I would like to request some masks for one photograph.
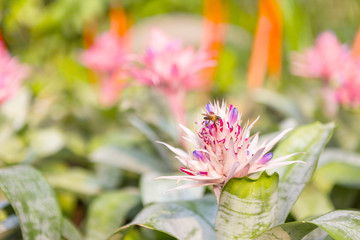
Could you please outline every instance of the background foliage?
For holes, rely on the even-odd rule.
[[[213,229],[216,212],[216,204],[208,189],[195,189],[162,195],[174,182],[161,181],[154,183],[150,179],[161,174],[176,171],[178,164],[170,152],[155,142],[159,140],[179,146],[177,127],[170,113],[168,105],[157,92],[134,82],[121,92],[120,100],[113,106],[105,107],[98,102],[99,87],[96,76],[79,62],[79,55],[86,47],[86,28],[98,33],[110,29],[109,16],[113,5],[122,5],[132,25],[133,52],[141,51],[145,42],[144,33],[153,25],[176,32],[186,33],[179,36],[183,41],[200,46],[202,33],[204,1],[156,0],[5,0],[0,2],[0,27],[2,36],[9,51],[23,62],[31,66],[32,71],[18,95],[1,106],[0,125],[0,183],[2,191],[0,198],[0,238],[18,239],[22,236],[31,240],[41,231],[33,220],[39,217],[50,219],[46,228],[54,229],[48,239],[83,239],[105,239],[123,224],[129,227],[114,234],[111,240],[129,230],[128,239],[165,239],[164,226],[156,226],[146,220],[148,215],[172,221],[173,215],[158,214],[160,208],[175,212],[181,211],[181,217],[195,219],[194,224]],[[316,121],[335,123],[334,135],[320,158],[317,169],[312,165],[313,177],[307,176],[303,184],[305,189],[293,207],[296,197],[283,213],[282,220],[299,220],[320,215],[336,209],[360,209],[360,143],[359,110],[340,109],[336,116],[330,118],[324,114],[319,81],[292,76],[289,70],[291,52],[303,50],[311,45],[318,34],[325,30],[332,30],[344,44],[352,45],[359,25],[360,2],[355,0],[315,0],[280,0],[284,26],[281,78],[268,77],[260,91],[248,91],[246,77],[258,15],[258,2],[251,0],[224,0],[228,10],[228,33],[219,56],[209,89],[189,93],[185,104],[188,126],[192,127],[202,108],[210,99],[226,99],[228,103],[236,105],[246,118],[253,119],[261,115],[260,123],[254,127],[265,135],[289,127],[296,127]],[[308,135],[295,137],[303,144],[307,144],[316,132],[310,131]],[[305,223],[310,230],[322,224],[320,217]],[[323,145],[315,146],[310,141],[309,149],[320,153]],[[274,153],[290,151],[283,143]],[[212,229],[206,233],[210,235],[202,239],[211,239],[216,235]],[[292,176],[284,175],[279,181],[280,186]],[[281,229],[290,229],[297,226],[283,224]],[[157,232],[134,225],[144,225]],[[176,201],[195,200],[193,203]],[[209,208],[204,214],[201,208]],[[189,23],[193,24],[189,31]]]

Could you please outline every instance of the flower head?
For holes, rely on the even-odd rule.
[[[140,62],[144,67],[132,69],[134,77],[144,84],[154,86],[166,92],[173,92],[181,89],[190,90],[201,86],[204,82],[199,77],[197,73],[202,69],[214,66],[216,63],[206,51],[200,51],[196,52],[193,47],[184,47],[180,41],[176,39],[171,39],[159,30],[153,28],[150,38],[147,49],[144,55],[140,58]]]
[[[343,64],[348,61],[351,56],[350,52],[347,46],[340,43],[332,32],[324,32],[318,36],[314,47],[310,48],[303,54],[294,53],[292,63],[292,72],[296,75],[305,77],[310,78],[318,78],[322,79],[327,82],[331,80],[337,73],[337,72],[342,71]]]
[[[338,87],[334,90],[335,98],[338,102],[344,106],[355,109],[360,107],[360,61],[351,61],[351,62],[346,70],[347,71],[342,72],[342,75],[340,75],[341,83]]]
[[[79,60],[86,66],[96,72],[114,72],[123,67],[128,62],[129,58],[129,54],[122,39],[116,34],[112,32],[106,32],[95,39],[94,43],[88,50],[84,51]]]
[[[29,67],[22,64],[13,56],[12,58],[1,41],[0,42],[0,103],[1,103],[10,98],[18,92],[22,82],[28,75],[30,71]]]
[[[324,32],[317,38],[315,46],[309,49],[303,54],[293,54],[292,71],[295,75],[312,78],[320,78],[323,82],[322,94],[325,101],[325,108],[329,116],[334,116],[340,104],[347,107],[354,108],[360,108],[360,58],[352,56],[350,50],[346,45],[339,43],[339,42],[334,34],[330,32]]]
[[[133,77],[143,84],[154,87],[160,91],[166,98],[176,122],[181,123],[185,123],[185,116],[183,104],[187,91],[193,90],[197,88],[204,87],[206,82],[201,77],[199,71],[206,68],[212,67],[216,65],[216,61],[212,60],[210,54],[206,51],[201,50],[197,51],[192,47],[184,47],[180,40],[175,39],[171,39],[158,29],[153,29],[150,34],[150,38],[146,52],[139,58],[140,67],[132,67],[131,72]]]
[[[126,46],[125,41],[115,33],[110,31],[103,34],[97,37],[93,45],[87,50],[82,53],[80,60],[84,65],[100,75],[100,100],[103,105],[109,106],[115,103],[118,98],[120,92],[126,85],[126,80],[128,77],[128,72],[129,64],[133,57],[129,52]]]
[[[272,140],[268,142],[259,143],[259,132],[251,136],[250,131],[258,119],[251,123],[247,122],[245,125],[241,125],[241,115],[236,107],[232,105],[228,106],[223,102],[221,105],[217,102],[207,104],[203,113],[204,119],[198,122],[199,128],[196,134],[183,126],[183,129],[187,136],[184,138],[192,144],[194,148],[192,152],[188,153],[164,143],[168,148],[174,152],[179,160],[184,166],[179,169],[187,175],[181,176],[176,176],[160,177],[162,178],[184,180],[192,180],[192,183],[180,186],[174,189],[212,185],[217,198],[219,199],[221,191],[226,182],[235,177],[242,177],[269,169],[290,164],[298,161],[284,161],[296,154],[288,155],[273,159],[273,155],[270,151],[273,147],[290,129],[284,131]]]

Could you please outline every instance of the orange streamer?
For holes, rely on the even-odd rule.
[[[359,57],[360,55],[360,26],[359,28],[356,35],[352,48],[352,55],[355,57]]]
[[[94,42],[97,32],[98,27],[95,21],[91,22],[89,22],[84,24],[83,31],[83,42],[85,49],[88,49]]]
[[[282,47],[283,25],[280,6],[276,0],[259,0],[259,18],[256,30],[248,71],[248,88],[262,87],[267,70],[269,74],[278,78],[281,76],[282,58]]]
[[[228,16],[228,5],[225,0],[204,0],[203,5],[204,23],[202,41],[202,46],[205,50],[209,51],[212,55],[212,59],[217,60],[223,47],[223,43],[225,39],[226,31],[225,23],[227,22]],[[203,74],[205,79],[210,79],[214,76],[215,67],[203,70]]]
[[[130,15],[126,13],[124,8],[123,7],[120,3],[114,3],[110,9],[110,31],[114,32],[115,33],[122,38],[129,49],[130,49],[131,38],[129,30],[132,24],[132,20]]]
[[[116,33],[120,36],[123,37],[126,33],[128,26],[127,18],[124,10],[122,6],[120,5],[115,6],[111,7],[110,12],[110,30]]]
[[[225,34],[225,30],[224,24],[227,20],[228,10],[227,4],[222,0],[204,0],[204,24],[203,45],[209,49],[215,51],[217,53],[221,50],[222,44],[224,40]]]
[[[267,67],[268,65],[268,73],[277,77],[280,77],[281,73],[282,51],[282,46],[283,26],[281,10],[277,0],[260,0],[259,9],[260,7],[260,15],[266,17],[271,23],[272,27],[269,36],[268,60]]]
[[[2,43],[4,48],[6,48],[4,39],[2,35],[1,28],[0,30],[0,45]]]
[[[91,47],[94,42],[97,32],[97,25],[95,21],[90,22],[84,23],[83,28],[83,40],[84,48],[87,49]],[[96,78],[95,73],[89,69],[88,72],[88,76],[89,82],[93,83],[97,81]]]
[[[266,17],[262,17],[259,21],[256,32],[253,46],[249,64],[247,79],[247,85],[249,89],[257,88],[262,87],[263,83],[266,73],[268,59],[269,37],[271,29],[271,24]]]

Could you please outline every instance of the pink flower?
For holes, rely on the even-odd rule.
[[[344,67],[344,71],[339,74],[338,76],[340,80],[341,84],[335,90],[335,96],[338,102],[347,107],[354,108],[360,108],[360,59],[353,59],[347,63],[342,64],[347,68]]]
[[[187,90],[191,90],[202,86],[203,82],[197,74],[202,69],[217,65],[216,62],[210,59],[211,56],[206,51],[200,51],[196,52],[193,47],[183,47],[182,43],[178,40],[168,38],[164,33],[154,28],[151,33],[149,44],[146,53],[142,56],[141,61],[144,67],[140,68],[134,69],[134,75],[138,80],[144,84],[154,86],[166,92],[171,91],[176,91],[180,88]]]
[[[292,57],[292,70],[293,74],[304,77],[309,78],[319,78],[324,80],[328,82],[341,70],[343,63],[347,61],[351,56],[350,52],[347,46],[340,43],[332,32],[324,32],[317,37],[316,43],[314,47],[310,48],[303,54],[294,53]]]
[[[2,42],[0,40],[0,103],[2,103],[17,93],[20,87],[22,82],[28,75],[30,71],[29,67],[19,63],[16,57],[11,57],[5,48]]]
[[[113,105],[118,99],[120,91],[126,86],[125,81],[128,77],[128,71],[129,63],[133,56],[128,51],[124,40],[115,33],[111,32],[106,32],[97,38],[93,46],[92,46],[81,55],[80,60],[84,65],[100,75],[100,101],[103,105],[108,106]]]
[[[141,67],[134,67],[132,70],[132,74],[140,83],[147,85],[152,86],[158,89],[167,97],[168,101],[172,104],[171,108],[175,117],[178,122],[183,123],[184,121],[183,101],[187,91],[199,88],[204,87],[205,82],[198,73],[203,69],[215,66],[217,61],[212,60],[208,52],[204,51],[197,51],[197,53],[193,47],[184,47],[180,41],[175,39],[171,39],[159,30],[153,29],[151,33],[150,39],[147,50],[140,60]]]
[[[129,59],[129,54],[125,46],[123,40],[119,36],[112,32],[107,32],[97,37],[93,45],[81,55],[80,59],[83,64],[95,72],[110,73],[117,71],[119,68],[123,68]]]
[[[100,98],[100,102],[105,106],[110,106],[114,104],[118,99],[121,91],[127,86],[127,82],[124,80],[128,78],[128,77],[127,73],[121,70],[119,70],[119,71],[112,74],[103,76],[100,80],[100,92],[99,96]]]
[[[322,92],[323,97],[325,101],[325,108],[329,116],[334,116],[340,104],[347,107],[354,108],[360,108],[360,58],[353,57],[347,46],[339,43],[335,35],[330,32],[323,33],[317,38],[315,46],[309,49],[303,54],[293,54],[292,72],[296,75],[312,78],[321,78],[324,82]]]
[[[272,159],[273,155],[270,151],[273,147],[290,129],[284,131],[272,140],[268,142],[259,143],[259,133],[250,136],[250,131],[257,120],[250,124],[249,122],[242,126],[241,123],[241,115],[235,106],[226,106],[224,102],[220,105],[217,101],[213,104],[210,103],[206,105],[204,113],[204,120],[198,121],[199,128],[196,134],[184,127],[182,127],[187,136],[183,137],[193,145],[192,153],[187,153],[180,149],[175,148],[163,142],[168,148],[176,154],[178,159],[184,166],[179,169],[188,175],[181,176],[173,176],[159,177],[161,178],[183,180],[191,180],[192,182],[175,188],[172,190],[201,186],[212,185],[218,200],[223,186],[232,178],[237,177],[243,177],[258,172],[294,163],[299,161],[284,161],[297,153]]]

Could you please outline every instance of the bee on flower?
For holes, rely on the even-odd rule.
[[[172,189],[172,190],[202,186],[212,186],[218,200],[219,200],[222,189],[230,179],[235,177],[240,178],[254,173],[302,161],[285,161],[297,153],[284,156],[273,159],[273,153],[270,151],[273,147],[290,129],[285,130],[269,142],[259,143],[259,132],[251,136],[250,131],[259,118],[253,122],[242,125],[241,116],[237,108],[232,105],[228,106],[224,103],[215,102],[207,104],[202,114],[206,116],[215,114],[218,118],[217,122],[204,119],[198,122],[199,127],[196,134],[184,126],[181,126],[186,134],[184,138],[192,144],[194,149],[191,153],[173,147],[165,143],[162,143],[178,156],[175,157],[185,166],[179,169],[187,175],[179,176],[164,176],[158,178],[182,180],[190,180],[191,182]]]
[[[206,114],[201,114],[204,115],[204,120],[207,120],[206,125],[207,127],[209,123],[212,122],[216,124],[218,124],[221,118],[218,116],[213,112],[210,112]]]

